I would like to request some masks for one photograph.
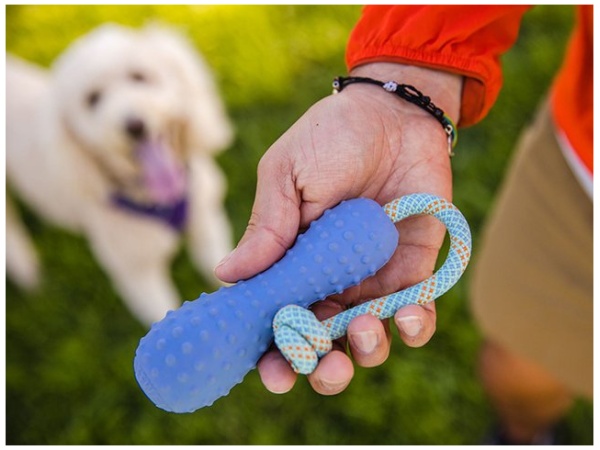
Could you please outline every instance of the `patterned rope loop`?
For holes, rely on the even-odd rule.
[[[460,211],[451,203],[437,196],[426,194],[410,194],[385,205],[384,209],[389,218],[395,223],[411,216],[427,214],[435,217],[444,224],[450,236],[450,248],[446,260],[437,272],[425,280],[404,290],[368,301],[334,316],[322,322],[318,321],[312,312],[295,305],[283,307],[276,315],[273,324],[276,344],[297,373],[310,374],[316,367],[319,359],[331,350],[331,342],[345,335],[350,321],[359,315],[370,314],[381,319],[392,317],[402,307],[411,304],[423,305],[432,301],[444,294],[460,279],[468,264],[471,253],[471,233],[466,220]]]

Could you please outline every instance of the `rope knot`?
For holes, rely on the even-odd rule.
[[[317,366],[318,360],[332,349],[332,341],[327,327],[320,322],[311,311],[296,305],[288,305],[278,311],[273,320],[273,326],[275,343],[279,349],[296,373],[309,374],[313,372]]]

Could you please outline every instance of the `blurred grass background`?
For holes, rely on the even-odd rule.
[[[131,363],[138,340],[147,332],[128,313],[93,259],[85,240],[47,225],[25,208],[21,209],[38,247],[45,272],[44,286],[38,294],[25,295],[6,280],[6,435],[8,444],[478,444],[494,418],[476,378],[475,361],[480,337],[470,318],[466,298],[466,277],[438,303],[438,332],[427,347],[412,350],[395,341],[390,359],[382,366],[374,369],[357,368],[352,385],[341,395],[325,398],[314,393],[303,378],[287,396],[267,393],[254,372],[212,407],[187,415],[168,414],[154,407],[136,385]],[[359,6],[158,6],[6,6],[7,50],[47,67],[73,39],[107,20],[137,27],[151,20],[173,25],[187,34],[213,68],[238,134],[235,144],[218,159],[230,182],[226,204],[239,239],[250,213],[256,180],[255,168],[261,155],[312,103],[330,93],[331,77],[345,73],[343,54],[347,37],[360,12]],[[571,6],[537,6],[525,16],[517,45],[504,57],[505,83],[496,107],[481,125],[462,131],[453,168],[455,179],[455,200],[472,225],[476,251],[481,226],[501,180],[519,131],[530,121],[559,64],[574,15]],[[194,272],[183,249],[173,264],[173,275],[184,299],[194,299],[209,286]],[[566,422],[574,444],[592,444],[592,405],[579,400]]]

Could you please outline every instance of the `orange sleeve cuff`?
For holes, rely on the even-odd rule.
[[[447,6],[443,5],[427,6],[372,6],[364,7],[362,16],[351,34],[346,53],[346,63],[349,70],[360,65],[372,62],[394,62],[421,66],[465,75],[461,105],[461,117],[458,126],[465,127],[474,124],[483,119],[495,102],[502,86],[502,74],[500,58],[516,41],[522,16],[531,7],[525,6]]]

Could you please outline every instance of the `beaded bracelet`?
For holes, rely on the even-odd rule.
[[[452,120],[439,108],[431,101],[430,97],[425,96],[417,89],[413,86],[404,84],[399,84],[394,81],[385,82],[365,77],[345,77],[337,76],[333,82],[333,93],[336,94],[342,91],[347,85],[355,83],[366,83],[379,86],[388,92],[394,94],[411,103],[412,103],[430,113],[434,118],[440,122],[448,138],[448,152],[450,157],[454,156],[453,148],[455,147],[458,139],[457,130]]]

